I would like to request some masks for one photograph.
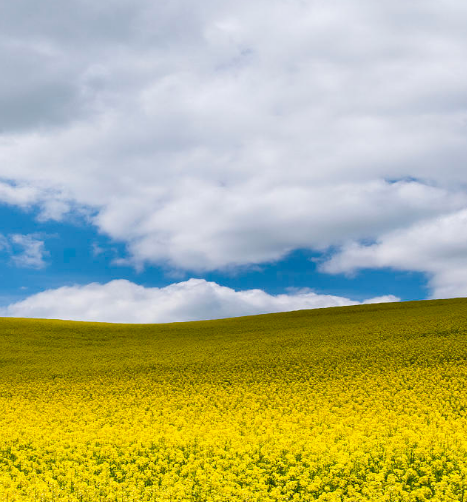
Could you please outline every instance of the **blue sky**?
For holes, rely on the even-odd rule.
[[[19,265],[11,260],[15,253],[3,252],[1,259],[1,293],[3,305],[18,300],[47,289],[98,282],[102,283],[118,279],[125,279],[149,287],[164,287],[174,282],[194,277],[209,280],[237,290],[260,288],[270,294],[284,293],[289,289],[311,288],[317,292],[324,294],[344,296],[360,301],[390,293],[404,300],[420,300],[427,296],[427,281],[422,273],[388,270],[370,270],[350,275],[341,274],[335,275],[324,274],[317,270],[316,260],[321,258],[322,254],[306,250],[295,250],[280,261],[226,271],[216,271],[201,273],[190,273],[180,270],[176,271],[155,266],[146,266],[141,271],[127,265],[116,265],[114,260],[125,256],[125,246],[99,234],[96,229],[82,221],[68,222],[38,222],[34,212],[27,213],[4,206],[0,208],[0,213],[5,235],[25,233],[29,235],[38,234],[36,238],[44,242],[43,264],[38,267]],[[24,251],[20,248],[15,256],[20,256]]]
[[[57,0],[22,0],[0,6],[0,214],[0,315],[126,322],[168,322],[372,302],[467,296],[467,72],[465,68],[467,7],[459,0],[400,3],[364,0],[327,2],[294,0],[175,2],[167,4],[146,1],[114,0],[98,6],[82,0],[70,0],[65,10]]]
[[[384,297],[389,292],[402,300],[418,300],[427,297],[427,281],[423,274],[415,272],[405,272],[390,270],[370,270],[349,275],[344,274],[334,275],[324,274],[318,270],[317,260],[322,260],[326,255],[304,249],[292,251],[283,260],[224,271],[213,271],[202,273],[190,273],[165,267],[149,266],[139,270],[132,266],[115,264],[115,260],[126,256],[125,246],[99,234],[96,228],[81,219],[63,222],[37,221],[37,213],[33,211],[21,211],[4,205],[0,210],[1,219],[4,223],[4,235],[31,235],[35,240],[45,243],[41,255],[42,263],[29,265],[12,259],[24,255],[24,248],[18,245],[15,250],[3,251],[1,258],[1,288],[0,295],[2,306],[6,307],[46,290],[53,290],[65,286],[74,287],[95,282],[103,284],[113,281],[124,279],[148,288],[163,288],[175,282],[181,282],[194,277],[225,286],[238,291],[260,289],[271,295],[288,294],[292,295],[298,291],[310,289],[321,295],[335,295],[359,301],[375,297]]]

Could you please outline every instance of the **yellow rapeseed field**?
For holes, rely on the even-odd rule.
[[[461,501],[467,499],[467,299],[336,308],[215,321],[153,325],[120,325],[0,318],[0,501],[221,501]]]

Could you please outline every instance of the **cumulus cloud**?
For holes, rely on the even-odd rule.
[[[28,186],[16,186],[13,184],[5,182],[0,182],[0,203],[27,208],[38,202],[39,198],[39,192],[36,188]]]
[[[149,263],[194,270],[210,270],[280,259],[295,248],[323,249],[352,242],[375,241],[425,225],[434,225],[467,208],[466,131],[467,118],[466,5],[462,0],[401,2],[364,0],[323,2],[299,0],[219,1],[157,3],[148,1],[112,0],[103,4],[70,0],[66,9],[56,0],[20,0],[0,6],[0,61],[2,65],[0,139],[0,201],[23,206],[38,205],[42,219],[61,219],[71,211],[82,211],[101,232],[128,245],[128,261],[138,266]]]
[[[397,297],[393,295],[384,295],[382,296],[376,297],[365,300],[361,303],[366,304],[370,304],[387,303],[396,302],[401,300]]]
[[[334,274],[341,273],[353,273],[361,269],[390,267],[394,269],[425,272],[429,275],[433,298],[441,298],[467,296],[467,210],[462,210],[449,215],[433,219],[382,235],[375,244],[363,245],[355,242],[347,244],[334,256],[329,260],[321,265],[322,271]]]
[[[10,245],[11,259],[16,266],[26,268],[40,269],[46,267],[45,256],[48,254],[46,250],[44,241],[33,234],[28,235],[16,234],[11,234],[8,241]]]
[[[6,236],[0,234],[0,252],[8,255],[11,263],[20,268],[42,269],[47,266],[45,259],[49,254],[45,247],[45,243],[40,234],[10,234]]]
[[[239,291],[200,279],[192,279],[160,288],[147,288],[125,280],[115,280],[105,284],[92,283],[84,286],[63,287],[38,293],[0,310],[0,315],[5,316],[43,318],[56,318],[74,320],[135,323],[172,322],[221,318],[305,309],[350,305],[354,305],[358,303],[347,298],[327,295],[320,295],[308,290],[302,290],[289,294],[271,295],[259,289]],[[400,301],[397,297],[389,295],[368,300],[364,303],[376,303]]]

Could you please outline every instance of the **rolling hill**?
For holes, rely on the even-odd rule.
[[[342,307],[210,321],[153,325],[132,325],[7,318],[0,319],[0,501],[58,500],[77,501],[308,501],[456,501],[467,500],[467,299],[458,299]]]

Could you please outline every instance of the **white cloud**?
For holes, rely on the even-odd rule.
[[[45,247],[45,243],[42,239],[41,234],[10,234],[6,236],[0,234],[0,252],[9,255],[11,263],[20,268],[24,268],[41,269],[47,266],[45,258],[49,254]]]
[[[45,243],[34,234],[27,235],[17,234],[13,234],[9,236],[8,241],[10,245],[11,259],[14,264],[19,267],[26,268],[40,269],[45,267],[46,263],[44,257],[48,254],[45,248]]]
[[[370,304],[387,303],[400,301],[401,300],[397,297],[393,295],[384,295],[382,296],[376,297],[365,300],[361,303],[366,304]]]
[[[24,208],[28,208],[39,201],[39,192],[36,188],[28,186],[17,186],[4,182],[0,182],[0,203],[17,206]]]
[[[9,251],[10,249],[10,245],[7,238],[4,236],[0,234],[0,251]]]
[[[429,275],[433,298],[441,298],[467,296],[467,209],[445,216],[412,225],[407,228],[387,233],[381,236],[376,243],[369,245],[363,245],[355,242],[347,244],[334,256],[328,261],[321,265],[322,271],[334,274],[343,273],[353,273],[361,269],[390,267],[394,269],[425,272]]]
[[[239,291],[200,279],[192,279],[160,288],[146,288],[125,280],[116,280],[103,285],[95,283],[82,286],[63,287],[42,292],[0,310],[0,315],[5,316],[43,318],[57,318],[73,320],[138,323],[170,322],[221,318],[275,312],[336,306],[353,305],[358,303],[347,298],[327,295],[320,295],[307,290],[298,291],[290,294],[270,295],[259,289]],[[369,300],[364,303],[399,301],[397,297],[390,295]]]
[[[440,222],[467,207],[467,128],[466,4],[462,0],[401,2],[368,0],[319,2],[263,0],[253,3],[245,1],[161,2],[113,0],[96,7],[94,3],[70,0],[64,10],[53,0],[4,2],[0,9],[0,61],[2,65],[0,139],[0,201],[22,206],[39,205],[42,219],[59,219],[71,211],[84,211],[101,232],[127,244],[132,264],[164,264],[185,269],[207,270],[277,260],[295,248],[325,249],[352,241],[379,241],[389,235]],[[448,260],[443,273],[454,273]]]

